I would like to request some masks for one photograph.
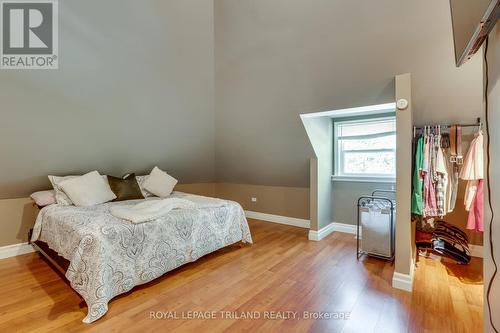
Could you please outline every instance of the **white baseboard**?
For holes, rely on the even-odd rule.
[[[340,223],[336,222],[332,222],[332,223],[334,226],[334,231],[339,232],[347,233],[356,235],[356,232],[357,226],[355,225]]]
[[[319,241],[327,236],[333,232],[340,232],[352,234],[356,234],[356,226],[354,225],[340,223],[336,222],[332,222],[318,231],[312,230],[309,231],[309,240],[318,241]]]
[[[305,219],[296,218],[270,214],[263,213],[251,211],[245,211],[245,216],[248,218],[256,219],[265,221],[270,222],[288,225],[297,227],[306,228],[310,228],[310,221]]]
[[[415,259],[413,259],[412,262],[409,274],[405,274],[397,272],[393,272],[392,287],[394,288],[410,292],[412,292],[413,288],[414,275],[416,266],[415,265]]]
[[[392,287],[398,289],[406,291],[411,292],[413,288],[413,274],[404,274],[396,272],[394,272],[392,282]]]
[[[296,218],[277,215],[245,210],[245,216],[248,218],[256,219],[264,221],[288,225],[310,229],[310,221],[305,219]],[[352,234],[356,234],[356,226],[354,225],[332,222],[318,231],[312,230],[309,231],[309,240],[319,241],[334,231],[348,233]]]
[[[477,245],[469,244],[469,248],[471,252],[471,256],[473,257],[484,258],[484,250],[483,246],[479,245]]]
[[[0,247],[0,259],[8,258],[11,257],[28,253],[33,252],[35,251],[33,247],[28,243],[19,243],[21,244],[17,244]]]
[[[334,224],[335,223],[331,223],[317,231],[315,230],[310,230],[309,232],[308,239],[314,241],[319,241],[335,231]]]

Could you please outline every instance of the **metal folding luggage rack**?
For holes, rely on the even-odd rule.
[[[357,257],[358,259],[365,254],[371,256],[392,261],[394,259],[395,247],[395,212],[396,206],[395,197],[396,191],[390,190],[380,190],[378,189],[373,191],[370,196],[362,196],[358,198],[357,229]],[[367,226],[362,231],[362,212],[368,210],[368,214],[374,205],[380,212],[380,214],[389,215],[388,217],[386,235],[374,235],[378,232],[371,232]],[[363,239],[364,237],[365,242],[371,238],[375,239],[375,248],[364,248]],[[390,193],[394,198],[392,199],[386,196],[377,196],[376,193]],[[388,241],[388,244],[383,244],[383,242],[377,242],[377,237]],[[386,248],[382,251],[377,251],[376,246]],[[383,221],[378,221],[383,223]]]

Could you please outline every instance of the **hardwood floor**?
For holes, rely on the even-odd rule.
[[[249,219],[255,245],[242,247],[234,246],[223,249],[180,268],[111,301],[106,316],[89,326],[81,322],[87,310],[84,302],[56,272],[36,253],[0,260],[0,332],[77,332],[81,331],[100,332],[238,332],[250,330],[254,332],[483,332],[482,317],[483,309],[482,260],[475,258],[469,266],[460,266],[423,258],[419,259],[415,279],[415,288],[413,294],[391,288],[393,265],[370,257],[358,262],[355,255],[355,240],[351,234],[334,233],[320,242],[307,241],[307,230]],[[348,319],[303,319],[304,311],[311,313],[347,313]],[[183,316],[199,314],[193,311],[204,311],[203,315],[214,319],[182,319]],[[291,315],[296,311],[298,319],[267,319],[273,315]],[[238,319],[226,317],[245,314],[252,315],[258,319]],[[162,311],[164,316],[178,315],[179,319],[159,319]],[[152,312],[157,318],[150,318]]]

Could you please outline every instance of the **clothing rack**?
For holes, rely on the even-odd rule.
[[[433,131],[433,129],[435,129],[440,133],[442,128],[443,129],[448,129],[452,127],[452,126],[469,127],[474,127],[478,126],[481,131],[482,129],[482,124],[481,119],[479,116],[475,124],[464,124],[444,125],[439,124],[437,125],[430,125],[422,126],[416,127],[418,126],[413,126],[413,137],[415,138],[418,130],[423,130],[428,131],[426,130]]]
[[[450,128],[455,125],[463,127],[475,127],[477,126],[482,127],[482,124],[480,116],[479,118],[478,116],[477,121],[475,124],[465,124],[443,125],[436,125],[418,126],[414,126],[414,129],[418,130],[428,128],[438,127],[441,128]]]

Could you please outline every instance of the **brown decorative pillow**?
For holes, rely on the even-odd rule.
[[[114,201],[120,201],[140,199],[144,199],[139,186],[136,180],[135,174],[132,173],[123,178],[119,178],[107,175],[107,179],[112,191],[114,192],[117,197]]]

